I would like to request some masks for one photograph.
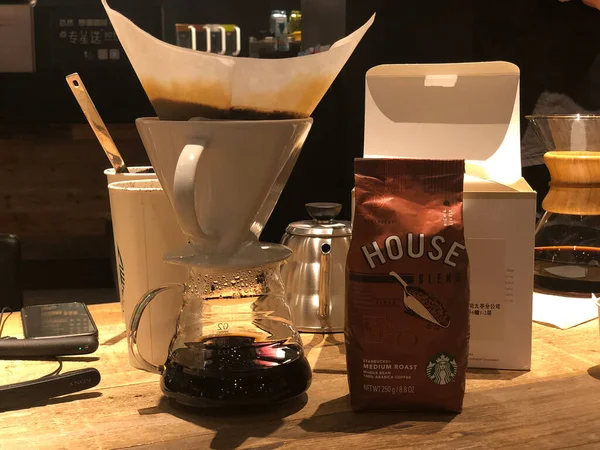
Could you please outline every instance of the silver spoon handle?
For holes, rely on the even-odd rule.
[[[98,112],[81,79],[76,72],[67,76],[66,80],[68,84],[91,127],[101,145],[116,173],[127,173],[128,170],[106,126]]]

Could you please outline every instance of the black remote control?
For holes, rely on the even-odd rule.
[[[77,392],[94,387],[99,383],[101,379],[100,374],[97,369],[93,368],[80,369],[82,370],[71,371],[63,374],[40,379],[2,386],[0,386],[0,410],[21,407],[26,407],[45,402],[52,398]]]
[[[29,339],[0,339],[0,358],[37,357],[79,355],[92,353],[98,349],[98,340],[97,336],[91,335],[81,335],[79,336],[71,336]]]

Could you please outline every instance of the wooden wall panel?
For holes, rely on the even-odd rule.
[[[110,241],[107,231],[107,220],[110,216],[108,192],[103,171],[109,167],[109,163],[88,124],[58,125],[0,125],[0,233],[11,233],[19,236],[23,247],[23,257],[25,261],[88,260],[109,259]],[[145,165],[149,163],[134,124],[116,124],[109,127],[115,141],[128,165]]]

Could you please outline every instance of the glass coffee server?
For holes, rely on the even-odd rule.
[[[543,201],[544,214],[537,225],[535,241],[535,289],[561,295],[583,295],[600,293],[600,115],[536,115],[528,117],[537,135],[547,149],[544,159],[551,176],[550,191]]]
[[[292,254],[284,245],[260,243],[258,237],[271,213],[290,174],[312,123],[311,118],[264,121],[167,121],[150,118],[138,119],[136,123],[144,144],[163,187],[173,206],[179,223],[190,242],[186,249],[166,257],[167,261],[188,266],[189,278],[183,286],[175,284],[159,287],[147,293],[137,306],[132,316],[129,345],[137,360],[148,370],[162,374],[161,385],[164,394],[183,404],[200,407],[258,405],[290,399],[304,393],[311,382],[311,369],[305,357],[299,335],[292,323],[290,309],[286,302],[280,271],[281,264]],[[157,295],[167,290],[178,290],[184,299],[165,365],[156,366],[146,361],[137,349],[137,331],[144,309]]]

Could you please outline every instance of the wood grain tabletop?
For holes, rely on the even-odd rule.
[[[178,449],[231,449],[238,448],[259,450],[286,449],[395,449],[399,448],[462,449],[530,448],[537,449],[600,449],[600,342],[597,319],[567,331],[534,324],[532,370],[528,372],[485,370],[469,370],[463,414],[458,415],[392,412],[382,413],[355,413],[350,410],[346,373],[343,335],[302,335],[306,353],[313,370],[313,382],[307,394],[286,404],[266,409],[240,409],[233,411],[197,410],[172,403],[160,394],[159,376],[132,368],[128,362],[125,332],[118,303],[89,306],[99,330],[100,348],[92,355],[63,358],[65,371],[94,366],[101,372],[102,382],[90,390],[51,400],[43,406],[0,412],[0,449]],[[0,385],[42,377],[56,367],[56,361],[16,361],[0,360]],[[7,322],[2,335],[22,336],[20,316],[14,312]]]

